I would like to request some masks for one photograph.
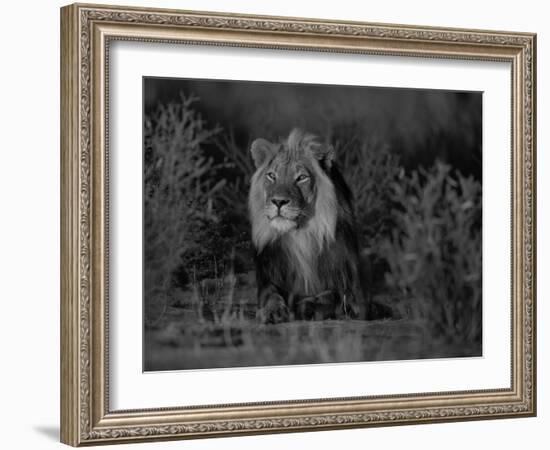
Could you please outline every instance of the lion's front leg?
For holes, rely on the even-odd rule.
[[[289,309],[284,299],[276,290],[273,286],[269,286],[259,291],[257,318],[263,324],[271,323],[273,324],[285,322],[289,320]]]

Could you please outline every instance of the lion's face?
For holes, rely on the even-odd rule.
[[[326,172],[331,168],[333,156],[333,147],[321,143],[316,137],[298,130],[293,130],[287,139],[279,143],[272,143],[264,139],[258,139],[252,143],[251,152],[257,170],[252,178],[249,200],[249,208],[252,225],[253,240],[258,248],[262,248],[267,243],[291,231],[306,232],[299,235],[305,238],[311,237],[319,242],[325,239],[333,239],[337,207],[334,187]]]
[[[302,154],[292,158],[283,146],[266,166],[262,174],[262,181],[265,193],[264,212],[271,226],[282,233],[303,226],[314,213],[314,201],[316,192],[315,185],[315,173],[310,162]]]

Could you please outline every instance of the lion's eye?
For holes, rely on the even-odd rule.
[[[296,178],[296,182],[298,183],[303,182],[309,179],[308,175],[302,174]]]
[[[267,179],[270,181],[275,181],[275,179],[276,177],[274,172],[268,172],[266,175]]]

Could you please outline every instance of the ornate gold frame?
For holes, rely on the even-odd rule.
[[[536,38],[535,34],[408,26],[320,20],[75,4],[61,9],[61,375],[61,441],[73,446],[134,441],[222,436],[511,417],[532,416],[536,413],[535,263],[536,259],[535,164],[535,65]],[[446,58],[508,61],[512,67],[512,354],[512,383],[509,389],[415,394],[395,396],[244,404],[239,405],[128,411],[110,411],[108,398],[107,267],[107,130],[107,69],[109,41],[128,40],[210,44],[215,45]]]

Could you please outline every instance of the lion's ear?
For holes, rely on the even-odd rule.
[[[275,145],[268,141],[262,138],[260,138],[253,141],[251,147],[251,154],[256,168],[259,168],[269,158],[274,155],[276,150]]]
[[[314,156],[326,170],[330,169],[333,163],[335,155],[334,147],[329,144],[322,144],[314,149]]]

